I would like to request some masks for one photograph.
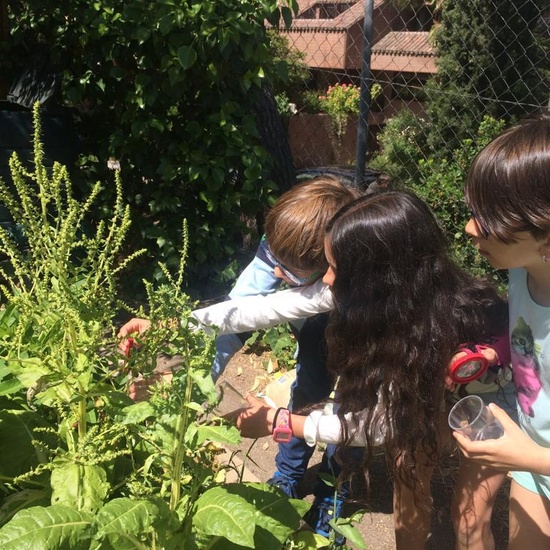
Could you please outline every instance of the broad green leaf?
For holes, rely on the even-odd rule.
[[[92,516],[86,513],[77,511],[65,506],[56,505],[48,507],[34,507],[26,509],[16,514],[12,520],[0,529],[0,549],[5,550],[51,550],[55,549],[66,550],[83,550],[89,548],[90,528]]]
[[[68,403],[75,399],[77,395],[75,392],[75,379],[71,376],[67,380],[57,384],[54,384],[48,387],[47,383],[43,383],[44,379],[38,382],[40,391],[36,393],[35,399],[43,405],[54,407],[56,403],[60,402]]]
[[[200,425],[197,427],[198,437],[197,443],[200,444],[207,440],[208,440],[220,443],[237,444],[241,441],[241,437],[239,431],[233,426],[222,425],[218,426],[206,425]]]
[[[330,543],[329,539],[311,531],[304,530],[296,533],[292,536],[292,541],[296,543],[297,547],[300,547],[310,549],[326,548],[329,547]]]
[[[282,16],[285,24],[285,26],[287,29],[291,27],[293,16],[292,11],[290,8],[283,6],[281,9]]]
[[[276,543],[280,545],[289,537],[291,533],[299,528],[301,519],[310,508],[310,504],[302,500],[288,498],[266,483],[246,483],[242,484],[230,484],[226,486],[228,492],[242,496],[246,501],[252,505],[255,511],[255,523],[265,531],[258,531],[258,536],[262,537],[262,545],[255,547],[268,548],[277,548]]]
[[[216,389],[210,373],[206,373],[194,370],[192,370],[188,373],[197,385],[203,394],[208,395],[216,395]]]
[[[0,454],[2,458],[0,462],[0,474],[9,477],[14,477],[30,470],[40,462],[46,460],[41,450],[32,444],[35,438],[34,429],[38,427],[44,428],[49,426],[42,416],[31,411],[13,410],[14,411],[2,410],[0,414]],[[44,440],[43,433],[40,439]]]
[[[358,549],[366,549],[366,545],[364,540],[360,532],[356,527],[349,523],[344,523],[340,524],[337,520],[332,520],[329,522],[335,530],[341,534]]]
[[[23,362],[18,360],[9,360],[8,365],[14,374],[26,388],[34,386],[40,378],[49,374],[50,372],[41,362],[38,358],[30,358]]]
[[[186,404],[186,408],[187,408],[196,412],[201,413],[204,411],[204,407],[201,405],[197,403],[193,402]]]
[[[215,488],[208,491],[201,497],[197,503],[198,512],[194,520],[195,525],[205,534],[224,537],[234,543],[253,548],[260,548],[267,550],[279,550],[286,539],[299,528],[301,519],[311,505],[303,500],[290,499],[272,487],[264,483],[245,483],[243,484],[228,484],[221,488]],[[240,524],[240,535],[243,531],[244,526],[248,525],[246,536],[251,529],[249,522],[253,523],[254,541],[251,546],[230,536],[232,527],[235,522]],[[247,502],[246,508],[239,508],[239,502]],[[218,505],[226,509],[223,513],[217,509]],[[214,529],[207,524],[214,521]]]
[[[24,387],[23,386],[18,379],[10,379],[0,383],[0,396],[9,395],[15,393]]]
[[[194,525],[202,534],[223,537],[236,544],[249,548],[254,548],[255,515],[255,511],[251,504],[238,495],[229,493],[226,487],[216,487],[207,491],[197,500],[196,507],[197,511],[193,519]]]
[[[319,473],[319,478],[328,486],[332,488],[336,487],[337,480],[333,475],[326,473],[321,473],[320,475]]]
[[[95,465],[87,465],[71,463],[67,463],[56,466],[51,475],[52,497],[52,503],[60,505],[72,506],[78,510],[94,513],[101,508],[108,492],[109,487],[107,483],[105,470],[101,466]]]
[[[4,379],[7,376],[11,374],[11,370],[7,365],[6,361],[4,359],[0,359],[0,380]]]
[[[99,541],[92,541],[89,550],[143,550],[144,546],[144,542],[132,535],[128,535],[124,533],[110,533],[104,537]],[[144,547],[148,549],[150,547],[146,546]]]
[[[121,422],[123,424],[138,424],[151,417],[155,415],[155,410],[147,401],[143,401],[124,408],[122,412],[126,415]]]
[[[98,512],[95,523],[97,530],[96,539],[109,534],[120,533],[130,534],[136,536],[147,531],[158,515],[158,510],[156,505],[149,501],[145,500],[135,500],[128,498],[118,498],[109,502]]]

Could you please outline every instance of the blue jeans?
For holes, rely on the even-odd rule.
[[[305,406],[319,403],[328,398],[333,388],[334,383],[326,367],[326,350],[324,335],[329,314],[324,313],[307,319],[298,336],[298,354],[296,379],[291,389],[291,400],[288,407],[295,413]],[[279,444],[278,451],[275,460],[277,471],[285,476],[298,482],[303,478],[307,470],[309,461],[314,451],[314,447],[310,447],[304,440],[293,437],[289,443]],[[323,455],[318,473],[324,473],[336,477],[340,474],[341,470],[335,459],[336,445],[328,445]],[[333,497],[335,490],[320,479],[313,490],[315,497]],[[349,457],[353,460],[359,460],[363,452],[362,448],[352,448]],[[339,496],[344,499],[349,495],[349,489],[348,484],[343,484],[340,489]]]

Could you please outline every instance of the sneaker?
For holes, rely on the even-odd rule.
[[[297,498],[297,483],[296,481],[277,471],[273,474],[273,477],[268,480],[266,484],[280,488],[285,494],[291,498]]]
[[[328,538],[333,530],[329,523],[330,519],[336,519],[341,516],[343,504],[342,500],[337,497],[336,501],[331,497],[324,497],[322,498],[316,497],[313,504],[306,517],[306,521],[313,529],[316,533]],[[345,545],[346,539],[341,534],[334,532],[334,544],[339,547]]]

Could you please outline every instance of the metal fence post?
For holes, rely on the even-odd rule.
[[[370,90],[372,81],[371,68],[372,33],[373,23],[373,0],[365,0],[363,34],[363,42],[361,72],[360,87],[360,98],[356,155],[356,182],[359,187],[363,186],[364,181],[368,136],[368,118],[369,114],[371,97]]]

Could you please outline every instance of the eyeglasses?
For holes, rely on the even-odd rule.
[[[272,253],[268,246],[266,246],[265,249],[266,254],[269,260],[274,266],[279,268],[285,277],[295,286],[304,286],[313,282],[318,279],[322,272],[316,271],[306,277],[300,277],[296,275],[277,260]]]
[[[482,238],[486,239],[490,236],[490,232],[486,225],[477,217],[474,211],[470,208],[470,212],[471,216],[475,222],[481,234]]]

